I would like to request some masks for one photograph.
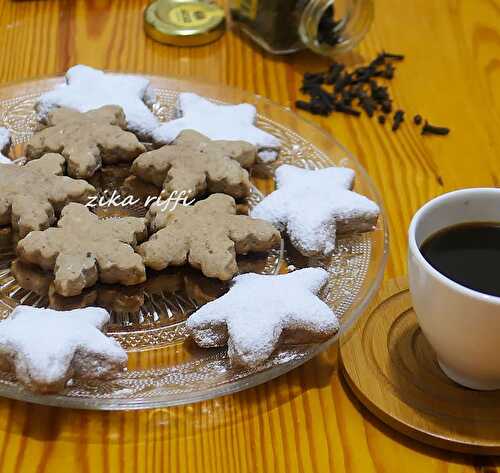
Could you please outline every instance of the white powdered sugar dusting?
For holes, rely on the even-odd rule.
[[[154,132],[153,137],[156,142],[163,144],[168,144],[175,140],[181,131],[188,129],[195,130],[213,140],[242,140],[261,148],[280,148],[280,142],[277,138],[255,126],[257,115],[256,108],[251,104],[225,105],[218,105],[194,93],[180,93],[178,100],[178,113],[180,118],[164,123]],[[267,162],[276,159],[277,153],[269,151],[264,154],[262,160]]]
[[[268,163],[274,162],[277,158],[279,154],[279,151],[274,149],[263,149],[259,151],[258,151],[257,155],[260,162],[267,164]]]
[[[115,340],[104,335],[101,330],[109,321],[109,315],[106,310],[94,307],[61,312],[49,309],[43,309],[20,305],[14,310],[9,318],[0,323],[0,359],[7,360],[14,366],[17,379],[29,386],[51,385],[61,380],[66,381],[66,377],[74,370],[76,375],[82,375],[86,377],[100,377],[118,365],[126,364],[127,354]],[[77,356],[85,362],[79,362],[78,367],[74,366]]]
[[[252,210],[251,216],[269,221],[282,230],[286,230],[294,246],[306,256],[329,256],[335,249],[337,232],[344,233],[351,233],[369,231],[374,228],[379,214],[379,208],[376,203],[365,197],[352,191],[355,177],[354,171],[348,168],[334,167],[317,170],[309,170],[283,164],[276,171],[277,190],[270,194]]]
[[[106,105],[117,105],[122,107],[126,116],[128,128],[144,137],[150,137],[153,131],[160,123],[149,107],[155,99],[148,79],[138,76],[107,73],[84,65],[76,65],[68,70],[66,74],[66,83],[58,86],[53,90],[46,93],[41,96],[37,105],[37,109],[42,119],[46,116],[49,111],[57,107],[67,107],[83,112],[99,108]]]
[[[11,135],[10,131],[6,128],[0,126],[0,164],[13,164],[12,160],[3,154],[7,152],[11,142]]]
[[[327,339],[338,331],[339,323],[335,314],[317,295],[328,279],[328,273],[320,268],[307,268],[284,275],[261,275],[252,273],[236,276],[229,292],[218,299],[205,305],[193,314],[187,321],[187,328],[201,347],[212,347],[228,344],[228,352],[233,364],[252,367],[265,362],[277,347],[284,332],[293,340],[298,341],[294,335],[304,343]]]

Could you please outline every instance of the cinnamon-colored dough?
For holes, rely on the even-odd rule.
[[[28,143],[26,152],[28,160],[37,159],[49,152],[61,153],[65,157],[67,168],[67,174],[72,177],[89,179],[103,164],[111,164],[121,162],[130,162],[146,150],[133,133],[125,131],[126,123],[125,116],[121,107],[110,105],[84,113],[67,108],[58,108],[48,113],[47,122],[48,127],[34,134]]]
[[[63,209],[58,227],[30,233],[18,243],[17,252],[22,261],[34,264],[46,270],[54,270],[54,286],[57,293],[66,296],[78,295],[87,287],[93,286],[97,281],[113,284],[134,285],[143,282],[146,278],[144,265],[140,256],[134,251],[134,247],[147,236],[144,219],[131,217],[100,220],[84,206],[80,204],[70,204]]]
[[[44,230],[54,223],[55,217],[65,205],[71,202],[87,203],[89,197],[95,193],[94,187],[82,180],[76,180],[62,175],[65,161],[60,154],[47,154],[38,160],[30,162],[23,166],[8,164],[0,164],[0,225],[6,225],[11,224],[15,234],[21,238],[34,230]]]
[[[280,233],[270,223],[242,215],[236,215],[236,206],[233,198],[223,194],[215,194],[191,206],[179,206],[172,210],[162,211],[160,206],[152,205],[146,217],[152,232],[156,232],[148,241],[139,246],[138,251],[143,257],[145,265],[159,271],[170,266],[176,266],[188,263],[192,266],[201,270],[205,276],[228,280],[238,272],[236,254],[245,254],[252,251],[266,251],[278,245],[280,240]]]
[[[145,181],[164,188],[163,196],[169,197],[174,191],[180,192],[185,191],[188,198],[192,198],[204,192],[215,193],[224,193],[237,198],[248,196],[250,189],[250,184],[248,172],[244,170],[256,162],[256,148],[251,144],[241,141],[213,141],[195,131],[187,130],[182,132],[172,144],[164,146],[157,150],[145,153],[137,158],[132,165],[132,173]]]

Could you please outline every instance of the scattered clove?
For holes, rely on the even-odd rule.
[[[387,86],[376,82],[387,75],[387,69],[391,75],[391,61],[397,61],[402,60],[403,56],[396,54],[382,52],[367,66],[361,66],[349,72],[343,63],[334,62],[326,72],[304,74],[301,91],[310,97],[310,102],[300,101],[296,104],[298,108],[315,114],[327,116],[331,113],[336,112],[357,116],[363,111],[371,117],[378,111],[387,114],[392,112],[391,98]],[[324,87],[332,86],[331,91]],[[356,106],[352,103],[356,99]]]
[[[426,120],[421,133],[423,135],[424,135],[428,134],[445,136],[449,134],[450,130],[450,129],[446,127],[436,126],[429,124]]]
[[[359,117],[362,112],[372,118],[376,113],[379,124],[385,124],[389,114],[393,113],[392,99],[386,83],[394,78],[396,68],[395,64],[404,60],[404,55],[382,51],[372,61],[365,65],[349,70],[343,63],[333,62],[326,72],[304,73],[301,91],[309,97],[309,101],[297,100],[296,107],[316,115],[328,116],[335,112]],[[333,8],[327,11],[322,21],[325,36],[329,32],[333,34],[336,25]],[[431,134],[445,135],[449,133],[449,129],[444,127],[436,127],[426,122],[422,129],[422,135]],[[396,132],[404,121],[405,114],[403,110],[398,109],[393,116],[392,130]],[[422,124],[423,120],[422,116],[418,114],[413,117],[413,122],[418,126]],[[324,42],[335,40],[324,36]]]
[[[394,115],[392,129],[392,131],[397,131],[404,120],[404,111],[400,110],[397,110]]]

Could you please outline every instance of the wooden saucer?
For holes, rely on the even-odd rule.
[[[351,335],[341,340],[340,355],[344,375],[350,387],[365,406],[383,421],[397,430],[418,440],[439,447],[460,452],[480,454],[500,454],[500,391],[475,391],[459,386],[444,375],[438,365],[435,354],[420,330],[411,303],[407,281],[389,281],[385,287],[374,310],[359,322]]]

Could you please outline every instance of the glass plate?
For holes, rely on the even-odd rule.
[[[285,241],[281,248],[268,254],[242,258],[239,262],[240,270],[271,274],[312,266],[322,266],[330,273],[330,279],[321,296],[341,318],[340,332],[325,343],[280,347],[268,362],[254,369],[236,369],[231,367],[225,349],[202,350],[186,340],[184,322],[193,310],[222,293],[226,288],[191,269],[180,268],[149,274],[147,283],[139,288],[120,288],[102,285],[90,290],[82,296],[85,301],[106,306],[112,313],[112,321],[107,333],[116,338],[129,352],[128,370],[111,381],[73,382],[62,392],[56,395],[39,395],[26,390],[16,382],[12,374],[0,372],[0,396],[47,405],[86,409],[119,410],[162,407],[196,402],[232,393],[258,385],[283,374],[304,363],[329,346],[351,327],[366,307],[380,285],[387,257],[388,239],[386,220],[379,194],[368,175],[354,157],[325,132],[286,109],[263,98],[236,89],[160,77],[150,77],[157,96],[153,110],[163,120],[174,117],[176,97],[180,91],[192,91],[221,103],[252,103],[258,110],[258,126],[278,137],[283,146],[278,160],[270,165],[258,165],[251,176],[255,188],[245,205],[250,208],[274,188],[273,171],[278,165],[286,163],[311,169],[340,165],[354,169],[357,174],[355,190],[377,202],[382,210],[377,227],[373,233],[340,238],[335,254],[327,259],[312,259],[301,256]],[[62,82],[63,78],[50,78],[0,87],[0,126],[7,126],[13,132],[13,157],[22,158],[23,145],[37,127],[36,115],[33,107],[39,95]],[[21,287],[12,275],[11,264],[14,257],[7,228],[0,231],[0,317],[7,317],[14,306],[20,303],[42,306],[47,304],[46,288],[50,282],[49,276],[32,268],[17,267],[18,278],[29,282]],[[129,170],[122,168],[102,171],[97,184],[102,189],[122,189],[123,179]],[[59,301],[60,308],[69,308],[82,303],[80,299]],[[140,216],[139,208],[129,208],[123,213]],[[101,216],[106,218],[108,209],[100,208]]]

